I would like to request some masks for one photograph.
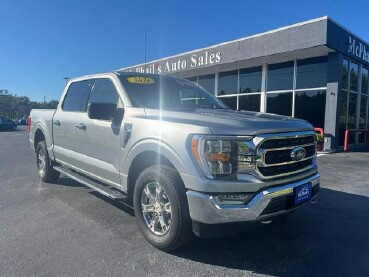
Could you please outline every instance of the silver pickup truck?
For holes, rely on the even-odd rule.
[[[314,200],[319,190],[319,175],[316,162],[316,138],[313,126],[302,120],[270,114],[231,110],[218,99],[196,84],[186,80],[168,76],[117,72],[75,78],[68,82],[56,110],[32,110],[29,120],[29,141],[36,154],[37,168],[40,178],[46,182],[55,182],[61,173],[113,199],[132,203],[139,228],[146,239],[157,248],[169,251],[186,244],[194,236],[220,236],[224,232],[238,230],[234,225],[250,222],[270,222],[272,218],[286,214]]]

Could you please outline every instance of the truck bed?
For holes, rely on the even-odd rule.
[[[56,110],[57,109],[32,109],[30,116],[31,116],[31,127],[30,132],[32,135],[31,134],[30,138],[34,138],[34,133],[36,129],[35,127],[37,126],[41,126],[41,127],[44,131],[47,146],[53,145],[52,144],[53,140],[52,139],[52,122],[54,114]],[[33,141],[30,141],[32,147]]]

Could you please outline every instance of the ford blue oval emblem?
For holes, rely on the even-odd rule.
[[[304,148],[300,147],[296,147],[291,151],[290,156],[293,161],[299,161],[305,158],[306,154],[306,150]]]

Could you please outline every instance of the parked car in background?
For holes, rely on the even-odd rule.
[[[18,125],[27,125],[27,118],[25,117],[21,117],[23,118],[19,118],[18,123]]]
[[[14,130],[12,131],[16,130],[17,126],[17,124],[13,121],[3,116],[0,116],[0,131],[9,130]]]

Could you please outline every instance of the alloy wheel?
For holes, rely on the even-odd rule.
[[[169,230],[171,226],[172,220],[171,204],[169,199],[165,190],[159,183],[155,182],[151,182],[146,185],[143,190],[141,200],[141,206],[143,217],[147,226],[154,234],[162,236],[166,234]]]

